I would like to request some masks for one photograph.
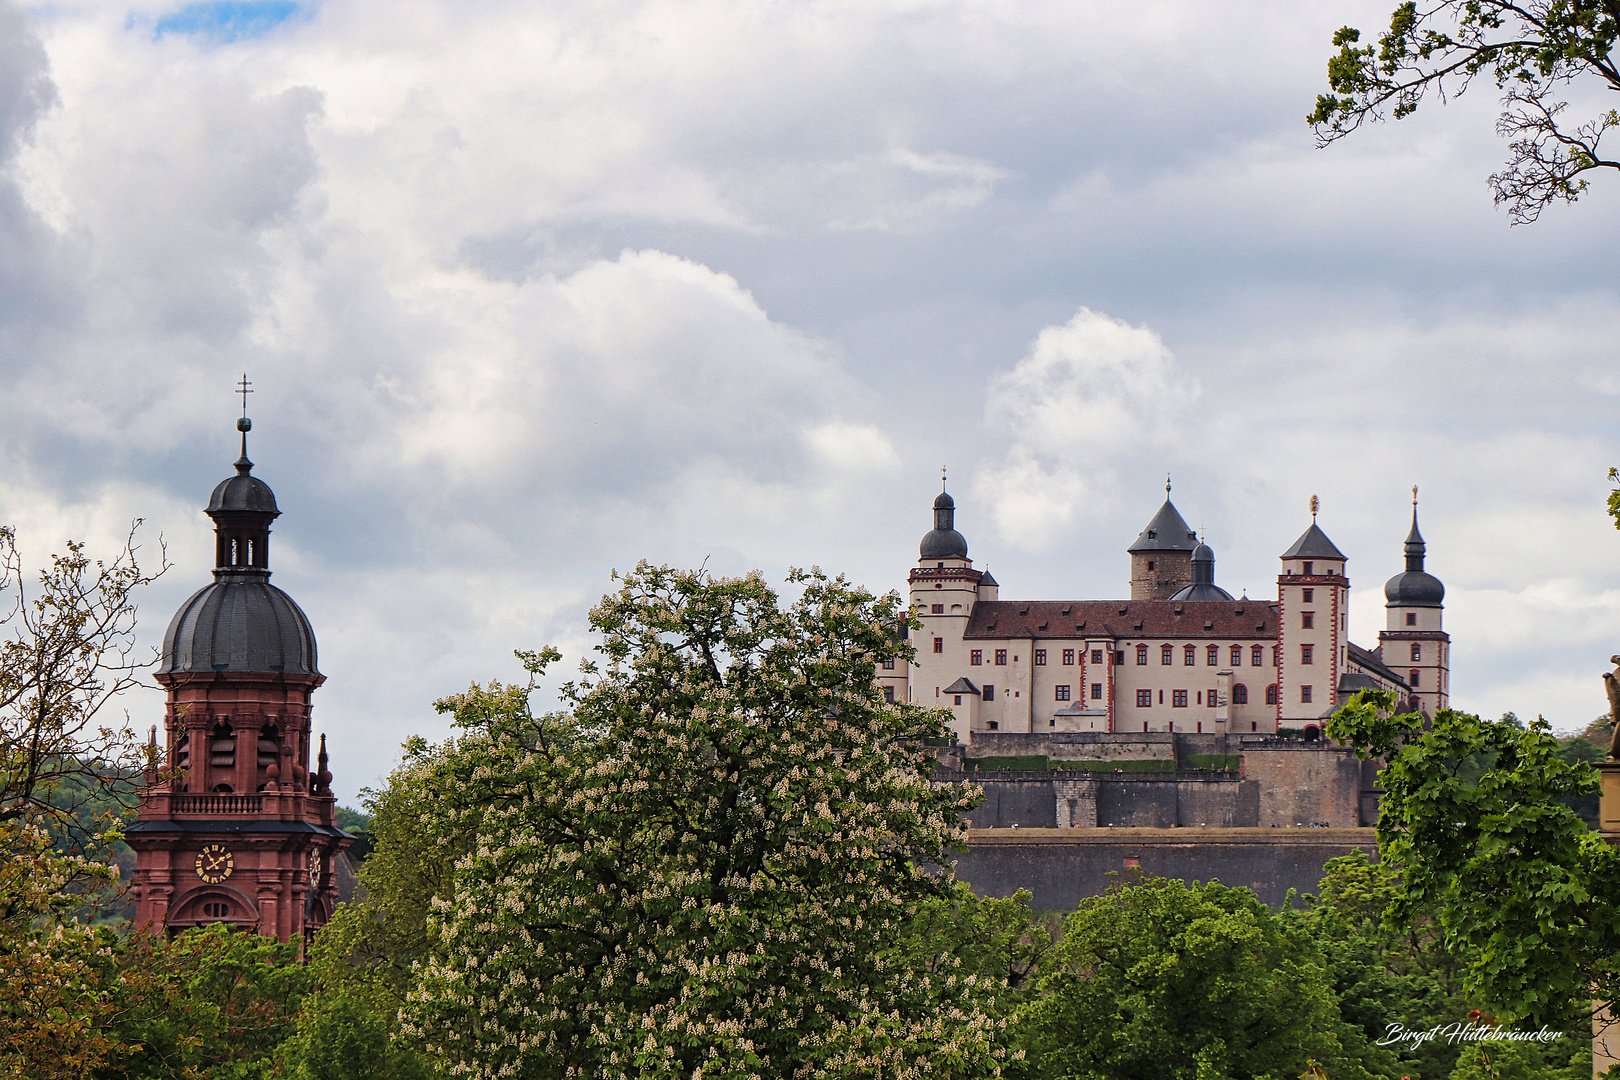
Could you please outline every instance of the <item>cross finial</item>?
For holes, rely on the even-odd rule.
[[[247,417],[247,409],[246,405],[247,395],[255,391],[251,390],[252,385],[244,372],[235,392],[241,395],[242,399],[243,415],[237,420],[237,428],[241,434],[241,455],[236,465],[239,472],[245,474],[251,470],[252,464],[246,454],[246,435],[252,426],[251,420]]]
[[[1319,508],[1319,499],[1314,493],[1311,497],[1309,505],[1313,520],[1313,524],[1315,523]]]

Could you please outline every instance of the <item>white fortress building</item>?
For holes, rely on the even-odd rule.
[[[1405,543],[1406,569],[1385,584],[1387,623],[1375,650],[1349,642],[1347,558],[1318,526],[1313,496],[1311,525],[1282,554],[1275,599],[1234,598],[1215,583],[1215,559],[1168,498],[1164,503],[1131,546],[1130,597],[1117,600],[1003,600],[991,574],[974,569],[965,537],[954,528],[955,501],[944,491],[934,500],[934,528],[923,537],[908,583],[912,608],[922,623],[912,667],[880,671],[885,696],[951,709],[957,742],[970,746],[977,732],[1173,732],[1233,735],[1299,729],[1308,740],[1320,737],[1325,718],[1355,690],[1383,687],[1430,716],[1449,701],[1449,638],[1442,627],[1444,585],[1423,569],[1425,545],[1417,525],[1415,489],[1412,527]]]

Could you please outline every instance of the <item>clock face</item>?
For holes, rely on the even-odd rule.
[[[210,844],[201,849],[196,856],[195,870],[199,878],[208,883],[215,884],[222,882],[228,878],[234,870],[234,857],[228,849],[218,844]]]

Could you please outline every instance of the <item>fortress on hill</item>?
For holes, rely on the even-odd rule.
[[[1029,886],[1039,908],[1062,909],[1107,887],[1107,871],[1128,869],[1249,886],[1273,904],[1291,887],[1314,892],[1324,860],[1356,848],[1376,853],[1377,765],[1323,738],[1325,719],[1359,689],[1380,688],[1430,716],[1449,701],[1450,640],[1443,627],[1443,584],[1423,569],[1427,550],[1415,514],[1404,547],[1405,568],[1386,582],[1386,626],[1373,649],[1348,640],[1349,561],[1315,520],[1281,553],[1276,599],[1235,598],[1215,583],[1215,558],[1171,502],[1167,499],[1130,546],[1130,597],[1116,600],[1003,600],[994,577],[973,567],[950,494],[940,493],[908,582],[912,609],[923,624],[913,664],[880,671],[884,696],[948,708],[956,744],[942,754],[942,779],[972,778],[987,795],[975,814],[972,845],[957,871],[980,891],[999,895]]]

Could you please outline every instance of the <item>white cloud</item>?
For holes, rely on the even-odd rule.
[[[1110,483],[1120,463],[1150,447],[1161,447],[1178,434],[1176,424],[1199,391],[1197,382],[1181,370],[1157,333],[1084,308],[1065,324],[1043,328],[1028,355],[1013,368],[992,378],[985,399],[986,420],[1010,441],[1002,462],[988,465],[975,476],[974,493],[993,506],[998,531],[1012,546],[1039,550],[1053,543],[1063,528],[1073,526],[1087,497],[1108,500],[1113,494]]]

